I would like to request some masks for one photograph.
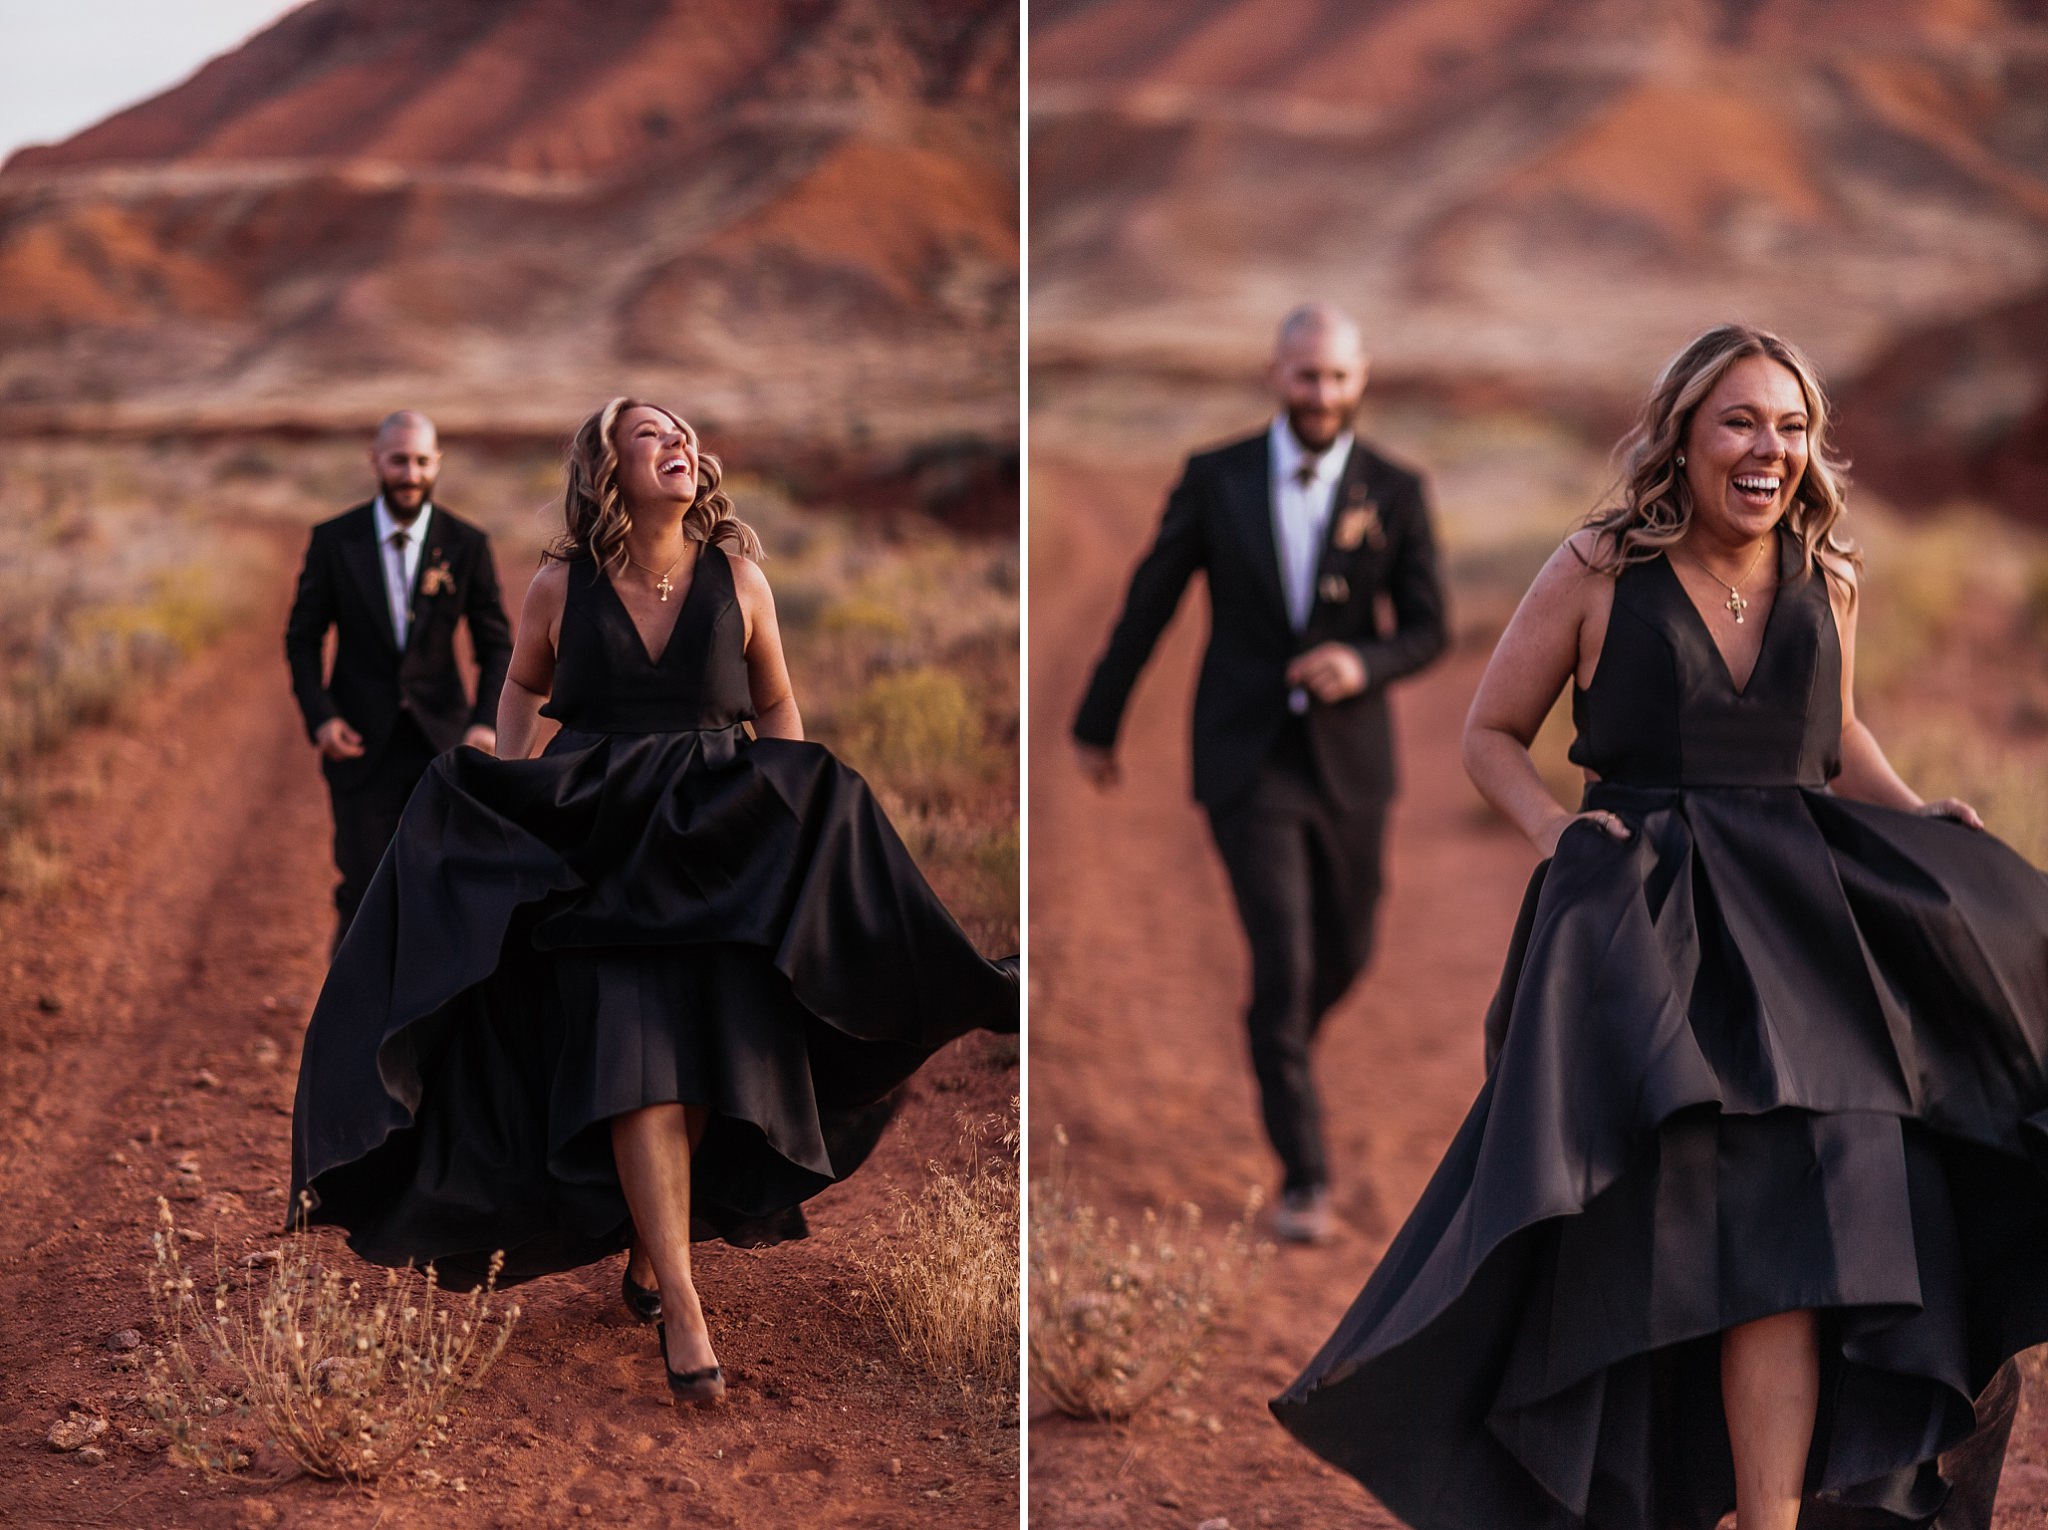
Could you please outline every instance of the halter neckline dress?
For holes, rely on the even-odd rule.
[[[503,761],[466,747],[441,754],[419,786],[328,975],[306,1034],[294,1115],[293,1191],[310,1193],[313,1221],[341,1223],[358,1253],[379,1264],[436,1261],[445,1278],[473,1279],[502,1248],[505,1284],[587,1263],[623,1248],[632,1228],[611,1155],[608,1118],[652,1103],[702,1103],[712,1115],[691,1163],[694,1230],[753,1245],[803,1235],[802,1202],[858,1167],[889,1121],[895,1089],[938,1047],[974,1029],[1019,1029],[1016,961],[984,959],[933,893],[862,779],[818,743],[751,737],[744,623],[726,553],[705,545],[662,654],[652,658],[615,588],[591,560],[570,563],[549,715],[562,727],[539,758]]]
[[[1625,819],[1631,839],[1574,824],[1533,876],[1486,1025],[1490,1075],[1421,1199],[1332,1338],[1271,1407],[1301,1442],[1358,1478],[1408,1524],[1430,1530],[1711,1530],[1735,1500],[1717,1368],[1719,1331],[1781,1310],[1818,1310],[1823,1382],[1802,1530],[1937,1523],[1945,1530],[1985,1530],[2017,1392],[2007,1358],[2048,1336],[2048,880],[1992,836],[1955,823],[1842,799],[1827,789],[1840,764],[1842,655],[1824,577],[1781,535],[1778,590],[1749,683],[1738,691],[1701,615],[1663,556],[1620,573],[1597,673],[1574,693],[1574,761],[1598,773],[1583,802]]]

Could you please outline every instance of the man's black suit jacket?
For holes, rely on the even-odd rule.
[[[1271,506],[1269,438],[1265,433],[1191,458],[1167,503],[1157,538],[1133,574],[1127,599],[1072,727],[1078,741],[1112,747],[1130,690],[1195,572],[1207,574],[1212,628],[1193,710],[1194,795],[1210,809],[1226,808],[1247,790],[1290,716],[1285,669],[1295,655],[1329,640],[1352,644],[1366,664],[1367,690],[1335,704],[1313,703],[1305,718],[1312,757],[1325,792],[1346,808],[1392,796],[1396,774],[1385,688],[1436,659],[1446,645],[1445,613],[1429,514],[1420,478],[1356,442],[1340,478],[1317,567],[1317,594],[1304,632],[1293,631],[1285,603]],[[1391,609],[1391,627],[1381,613],[1382,595]]]
[[[429,520],[412,595],[408,637],[402,653],[396,641],[376,539],[373,505],[366,503],[314,527],[287,625],[285,643],[294,692],[310,737],[329,719],[341,716],[363,737],[364,755],[352,760],[322,762],[331,783],[344,789],[369,778],[401,715],[410,713],[435,751],[454,747],[472,724],[492,728],[513,645],[486,533],[435,503]],[[466,697],[454,655],[457,625],[466,619],[480,672],[474,704]],[[322,646],[330,626],[338,633],[332,674],[323,677]]]

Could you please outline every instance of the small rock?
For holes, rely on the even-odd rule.
[[[191,1080],[192,1087],[199,1088],[218,1088],[221,1084],[221,1078],[211,1070],[204,1067],[195,1072]]]
[[[73,1408],[65,1418],[52,1425],[46,1437],[52,1450],[65,1452],[76,1451],[104,1433],[108,1426],[106,1420]]]
[[[142,1356],[138,1353],[128,1353],[115,1355],[110,1362],[112,1370],[119,1371],[131,1371],[141,1369],[144,1363]]]
[[[279,1002],[275,995],[266,995],[262,1001],[261,1007],[266,1012],[275,1013],[279,1007]]]
[[[85,1445],[76,1452],[76,1459],[82,1464],[90,1466],[98,1466],[104,1463],[106,1459],[105,1453],[100,1447],[93,1445]]]
[[[1170,1492],[1164,1492],[1157,1495],[1155,1501],[1160,1506],[1171,1509],[1179,1509],[1184,1507],[1184,1501],[1178,1496]]]
[[[130,1161],[125,1153],[114,1149],[107,1154],[106,1161],[109,1165],[127,1167]]]
[[[62,1012],[64,1007],[62,999],[53,994],[44,993],[38,996],[36,1002],[40,1011],[47,1014],[56,1014]]]
[[[197,1154],[189,1151],[181,1153],[171,1161],[171,1168],[179,1174],[197,1176],[201,1171],[201,1163]]]
[[[578,1505],[576,1512],[578,1518],[589,1518],[593,1516],[594,1510],[592,1506],[588,1503],[583,1503]]]
[[[1219,1516],[1205,1520],[1198,1526],[1196,1530],[1232,1530],[1229,1522],[1226,1517]]]
[[[441,1474],[435,1469],[428,1467],[423,1467],[416,1470],[413,1475],[416,1482],[429,1488],[439,1486],[443,1480]]]
[[[108,1335],[104,1342],[106,1348],[116,1351],[130,1351],[140,1347],[142,1340],[139,1331],[133,1328],[125,1328]]]
[[[252,1270],[259,1268],[280,1265],[282,1258],[282,1250],[274,1248],[253,1252],[243,1257],[240,1262],[243,1268]]]
[[[900,1458],[890,1458],[885,1469],[886,1475],[893,1478],[902,1476],[903,1466]]]

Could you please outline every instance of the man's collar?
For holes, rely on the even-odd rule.
[[[434,508],[431,499],[425,502],[412,522],[402,527],[390,513],[381,491],[373,501],[373,517],[376,540],[380,546],[386,545],[394,532],[403,529],[411,536],[423,539]]]
[[[1343,431],[1328,449],[1312,456],[1294,434],[1284,412],[1275,416],[1269,429],[1270,448],[1276,477],[1284,481],[1290,479],[1304,461],[1312,461],[1317,479],[1326,477],[1338,470],[1348,458],[1355,441],[1355,433],[1350,430]]]

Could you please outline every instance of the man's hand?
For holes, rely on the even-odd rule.
[[[362,738],[343,718],[335,717],[322,724],[315,735],[315,742],[324,758],[334,761],[343,761],[361,757],[365,752]]]
[[[1306,688],[1319,702],[1332,703],[1357,695],[1366,689],[1368,679],[1366,666],[1355,649],[1345,643],[1325,642],[1299,655],[1289,665],[1285,676],[1288,686]]]
[[[1099,789],[1110,789],[1121,781],[1121,771],[1113,749],[1075,741],[1073,745],[1076,761],[1082,773]]]
[[[476,748],[488,754],[496,755],[497,736],[494,728],[481,725],[473,725],[466,731],[462,742],[468,746]]]

